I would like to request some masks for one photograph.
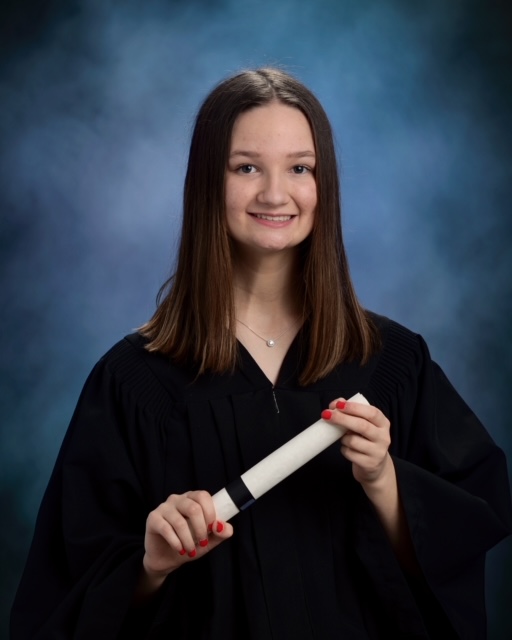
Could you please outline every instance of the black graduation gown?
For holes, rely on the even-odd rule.
[[[512,519],[505,458],[431,358],[422,338],[391,321],[375,316],[383,341],[382,351],[365,366],[345,363],[319,382],[301,389],[296,381],[301,359],[301,339],[297,337],[286,357],[275,388],[240,344],[240,365],[233,375],[205,375],[194,381],[195,372],[177,367],[162,355],[147,353],[140,335],[130,335],[116,345],[99,361],[88,378],[68,430],[38,516],[34,538],[11,616],[12,639],[109,639],[119,637],[282,640],[390,638],[485,638],[484,554],[512,530]],[[187,564],[169,576],[157,596],[146,607],[130,609],[131,598],[141,567],[146,515],[171,494],[202,488],[213,493],[316,420],[331,400],[361,392],[391,420],[393,457],[403,504],[423,579],[409,579],[401,570],[372,507],[335,444],[234,518],[235,535],[203,558]]]

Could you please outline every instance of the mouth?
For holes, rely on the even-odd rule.
[[[272,215],[266,214],[252,213],[251,215],[258,219],[273,222],[286,222],[290,220],[295,216],[291,215]]]

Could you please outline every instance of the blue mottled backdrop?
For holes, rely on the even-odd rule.
[[[293,72],[316,92],[332,119],[341,157],[345,232],[355,281],[364,305],[391,316],[426,336],[433,354],[512,460],[512,437],[509,388],[512,382],[512,165],[511,142],[512,82],[512,35],[510,3],[491,0],[309,0],[211,1],[4,0],[0,9],[0,275],[1,290],[0,350],[1,634],[6,637],[8,612],[28,547],[36,512],[81,386],[92,365],[111,344],[148,318],[153,311],[156,291],[171,269],[180,225],[181,191],[192,119],[199,103],[216,81],[246,66],[278,64]],[[512,542],[506,541],[490,554],[488,573],[491,639],[512,638]]]

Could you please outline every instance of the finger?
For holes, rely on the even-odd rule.
[[[331,415],[331,421],[336,425],[343,428],[347,431],[351,431],[373,441],[377,441],[381,438],[387,439],[390,431],[390,423],[378,409],[374,408],[369,412],[367,407],[365,407],[367,415],[363,417],[349,413],[345,409],[338,406],[334,411],[328,411]],[[357,403],[350,403],[353,405]]]
[[[376,458],[353,450],[342,445],[341,450],[342,455],[350,462],[359,467],[367,473],[376,473],[382,465],[384,459],[380,458]]]
[[[196,495],[185,494],[176,504],[176,508],[172,510],[171,519],[171,523],[184,545],[188,551],[197,544],[202,541],[207,540],[208,534],[208,522],[201,503],[196,500]]]
[[[227,522],[220,520],[216,520],[213,524],[211,534],[212,532],[212,537],[220,542],[231,537],[233,534],[233,528],[231,524]]]
[[[355,452],[370,456],[371,455],[379,455],[379,452],[387,450],[384,445],[380,446],[374,442],[356,434],[348,433],[341,438],[341,446]]]
[[[379,440],[381,430],[367,420],[365,419],[350,415],[338,410],[322,412],[322,417],[329,420],[329,422],[342,429],[342,433],[352,432],[371,441]]]
[[[367,422],[352,422],[348,420],[352,423],[348,425],[344,425],[346,430],[342,437],[347,445],[353,441],[355,447],[362,446],[363,443],[358,444],[358,437],[367,442],[372,446],[378,446],[388,448],[391,443],[391,439],[390,430],[376,427]]]
[[[200,540],[206,538],[207,525],[204,516],[203,509],[200,503],[193,499],[195,492],[191,492],[192,498],[188,494],[178,495],[172,494],[164,503],[159,506],[157,510],[173,529],[181,544],[181,548],[190,553],[194,550],[196,543]]]
[[[221,521],[214,521],[212,529],[209,539],[209,544],[206,550],[211,550],[215,548],[231,537],[233,534],[233,527],[228,523]]]
[[[172,502],[163,503],[158,509],[162,517],[170,526],[178,540],[177,550],[180,551],[184,548],[186,552],[191,552],[195,547],[195,541],[193,533],[189,525],[189,519],[185,513],[193,511],[194,507],[189,505],[191,501],[180,496],[181,500],[177,505]],[[174,549],[177,546],[172,545]]]
[[[336,406],[338,402],[346,402],[345,398],[341,397],[334,400],[329,403],[329,409],[334,410],[336,409]]]
[[[178,552],[183,548],[182,542],[176,533],[173,527],[165,517],[161,510],[158,509],[151,512],[148,516],[146,523],[146,533],[150,535],[158,535],[173,549]]]
[[[190,522],[196,542],[202,547],[208,546],[208,535],[211,531],[216,517],[216,513],[215,508],[211,494],[206,491],[192,491],[185,494],[196,502],[201,505],[203,518],[202,520],[194,520]]]
[[[376,407],[372,405],[365,405],[361,403],[338,400],[335,404],[335,408],[344,415],[348,415],[361,418],[380,428],[389,428],[390,422],[382,412]]]

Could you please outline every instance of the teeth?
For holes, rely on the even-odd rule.
[[[273,216],[261,214],[256,214],[256,217],[259,219],[271,221],[277,221],[277,222],[290,220],[292,216],[291,215]]]

